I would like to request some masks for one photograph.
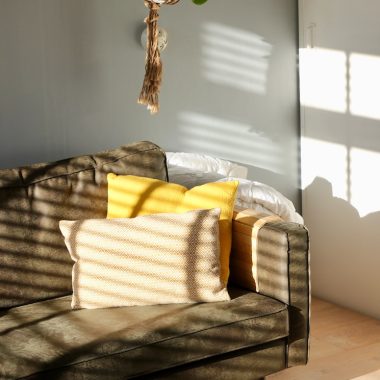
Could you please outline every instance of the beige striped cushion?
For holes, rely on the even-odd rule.
[[[207,302],[229,300],[228,292],[222,284],[220,278],[219,243],[219,230],[218,221],[220,209],[190,211],[183,214],[159,214],[143,216],[130,219],[98,219],[78,221],[60,221],[60,228],[65,238],[65,242],[72,258],[75,262],[72,273],[73,289],[72,308],[98,308],[120,306],[178,303]]]

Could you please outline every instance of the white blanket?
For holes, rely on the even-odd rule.
[[[271,186],[258,182],[243,178],[238,174],[247,175],[247,169],[230,162],[204,155],[188,153],[167,153],[169,177],[170,182],[178,183],[189,188],[209,182],[235,180],[239,181],[239,186],[235,205],[240,207],[253,209],[259,214],[278,215],[285,221],[303,224],[303,219],[301,215],[296,212],[294,205],[291,201],[278,191]]]
[[[234,177],[229,177],[218,180],[219,181],[239,180],[239,186],[235,204],[240,207],[253,209],[259,211],[260,209],[259,205],[273,214],[280,216],[285,221],[293,222],[303,224],[303,219],[301,215],[296,212],[294,205],[291,201],[278,191],[271,187],[262,183]]]

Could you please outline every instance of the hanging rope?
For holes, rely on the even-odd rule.
[[[159,12],[161,4],[174,5],[180,0],[144,0],[145,5],[149,10],[149,14],[145,21],[147,25],[147,46],[145,72],[145,76],[141,92],[137,102],[140,104],[146,105],[151,114],[157,113],[159,109],[159,95],[162,78],[162,66],[158,44],[158,26]]]

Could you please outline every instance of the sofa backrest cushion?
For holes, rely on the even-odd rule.
[[[164,152],[156,145],[149,142],[140,142],[92,155],[81,156],[52,163],[37,164],[21,168],[0,170],[0,308],[7,308],[40,300],[65,295],[72,292],[71,278],[72,262],[59,229],[59,220],[73,220],[97,218],[105,218],[107,213],[107,174],[111,172],[118,174],[129,174],[167,180],[166,158]]]

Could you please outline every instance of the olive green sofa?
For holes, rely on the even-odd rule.
[[[309,319],[309,246],[307,229],[301,225],[276,221],[265,224],[259,231],[257,241],[257,278],[259,293],[242,289],[230,283],[229,290],[232,300],[227,302],[126,307],[90,310],[72,310],[70,304],[72,263],[58,228],[59,219],[101,218],[106,216],[107,200],[106,173],[111,172],[118,174],[131,174],[167,180],[166,158],[164,152],[151,142],[140,142],[102,153],[73,158],[53,163],[0,171],[0,379],[167,379],[257,379],[290,366],[306,364],[308,356]],[[237,252],[249,255],[252,249],[253,226],[256,220],[248,211],[233,219],[233,255]]]

